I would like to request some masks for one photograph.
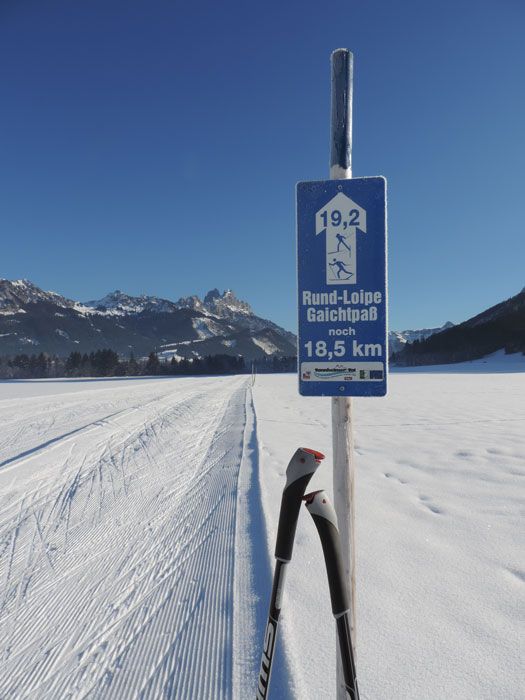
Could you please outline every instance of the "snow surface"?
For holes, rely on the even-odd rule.
[[[53,382],[7,384],[0,384],[0,419],[3,425],[0,449],[0,566],[2,577],[0,601],[0,697],[5,698],[227,698],[231,696],[233,673],[233,591],[238,477],[246,422],[246,377],[223,380],[130,380],[106,382]]]
[[[441,365],[434,365],[430,367],[412,367],[394,368],[395,372],[411,373],[430,372],[439,372],[448,374],[455,373],[470,373],[474,372],[478,373],[492,373],[525,372],[525,356],[521,353],[506,354],[503,348],[491,354],[479,359],[457,363]]]
[[[0,382],[0,698],[238,698],[253,697],[270,591],[277,520],[286,464],[298,445],[314,447],[328,455],[310,486],[331,491],[330,399],[299,398],[294,375],[261,375],[252,389],[247,377],[24,381]],[[522,509],[525,468],[525,374],[508,365],[519,360],[497,356],[482,366],[393,373],[388,398],[354,400],[357,465],[357,660],[362,700],[523,699],[520,681],[520,636],[524,586]],[[334,698],[335,633],[319,541],[309,514],[303,510],[286,584],[279,641],[272,678],[272,700]]]
[[[522,699],[523,619],[525,582],[523,516],[525,463],[525,374],[448,374],[430,371],[391,374],[389,396],[383,399],[358,399],[354,401],[357,477],[357,666],[362,698],[370,700],[454,698],[464,700]],[[286,464],[295,446],[304,444],[328,455],[311,482],[311,490],[323,488],[332,493],[330,399],[298,397],[295,377],[257,376],[254,394],[259,439],[262,498],[268,528],[267,545],[270,550],[275,540],[280,495]],[[321,551],[313,524],[305,514],[299,522],[294,557],[287,577],[282,616],[287,651],[298,698],[334,697],[333,662],[335,641]]]

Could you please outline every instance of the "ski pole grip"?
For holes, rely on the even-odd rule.
[[[325,492],[317,491],[304,497],[306,507],[312,516],[320,537],[326,566],[332,611],[336,617],[348,610],[350,606],[348,588],[344,573],[341,548],[336,513]]]
[[[286,484],[282,495],[275,553],[276,558],[283,561],[290,561],[292,557],[293,547],[298,518],[302,499],[309,482],[324,456],[321,452],[307,448],[298,448],[289,463],[286,472]]]

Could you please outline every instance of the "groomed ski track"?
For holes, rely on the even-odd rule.
[[[253,696],[270,571],[258,483],[257,444],[251,394],[246,377],[189,380],[179,379],[99,382],[53,383],[58,390],[34,383],[38,395],[0,401],[0,698],[159,698],[216,699]],[[279,668],[280,688],[287,687],[287,669]]]

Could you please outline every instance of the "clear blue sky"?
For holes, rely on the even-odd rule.
[[[355,56],[354,176],[385,175],[389,185],[390,327],[398,329],[457,322],[519,291],[525,284],[525,233],[523,222],[525,144],[525,6],[522,0],[445,0],[441,2],[373,0],[318,2],[295,0],[181,2],[177,0],[1,0],[0,9],[0,277],[30,279],[41,286],[80,300],[99,297],[115,288],[173,298],[229,286],[259,313],[295,330],[295,236],[294,187],[297,180],[328,178],[329,114],[329,54],[334,48],[349,47]]]

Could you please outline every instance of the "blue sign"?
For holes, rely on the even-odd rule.
[[[299,324],[298,358],[299,392],[306,396],[385,396],[387,389],[388,355],[387,336],[386,229],[386,180],[380,177],[297,183],[298,294]]]

